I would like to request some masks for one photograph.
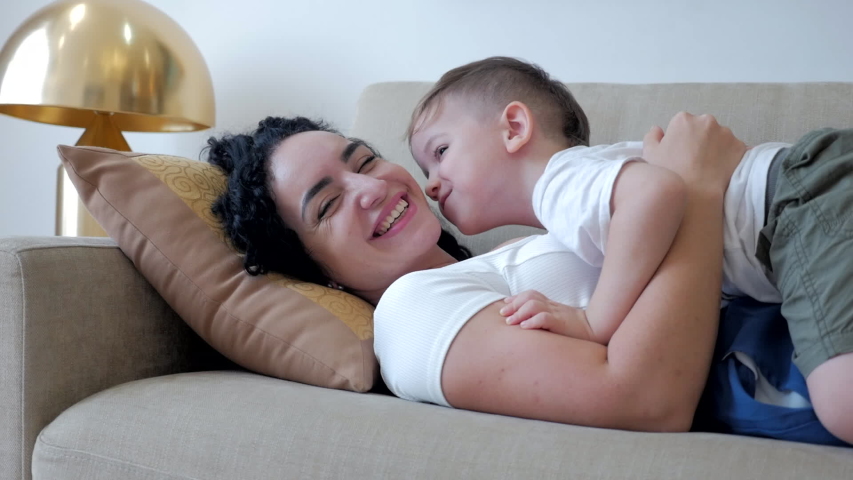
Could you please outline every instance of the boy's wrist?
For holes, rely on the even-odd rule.
[[[592,328],[585,310],[581,308],[580,313],[584,327],[587,334],[587,339],[592,341],[595,337],[595,333]]]
[[[595,341],[595,333],[590,324],[586,309],[573,309],[572,314],[576,316],[574,319],[567,319],[567,323],[570,321],[574,320],[574,323],[581,323],[584,335],[582,339],[590,341]]]

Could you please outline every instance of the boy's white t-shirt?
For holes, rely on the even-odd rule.
[[[374,313],[374,348],[385,383],[394,394],[404,399],[450,406],[441,388],[441,375],[447,353],[459,330],[481,309],[510,295],[533,289],[559,303],[586,309],[598,281],[610,222],[610,199],[616,178],[626,162],[639,159],[643,149],[640,141],[593,147],[576,147],[555,155],[537,184],[534,195],[534,211],[550,233],[530,237],[479,256],[441,268],[414,272],[401,277],[386,290]],[[767,170],[774,156],[785,144],[762,144],[748,151],[733,176],[725,197],[725,237],[724,292],[736,296],[748,295],[765,302],[780,302],[779,293],[769,281],[754,255],[758,233],[763,225]]]
[[[543,174],[535,185],[532,201],[535,214],[546,230],[552,233],[568,248],[592,266],[601,267],[606,250],[610,221],[611,198],[614,184],[624,164],[633,160],[641,160],[643,142],[624,142],[610,145],[572,147],[557,153],[550,160]],[[724,240],[723,291],[724,297],[749,296],[763,302],[781,303],[781,295],[768,278],[765,270],[755,256],[759,232],[764,225],[767,173],[773,158],[780,149],[790,145],[782,143],[769,143],[759,145],[747,151],[733,175],[724,199]]]
[[[479,256],[444,267],[410,273],[395,281],[384,293],[374,312],[374,350],[381,367],[383,380],[394,394],[405,399],[449,406],[441,387],[441,374],[447,352],[458,332],[470,318],[485,307],[508,296],[532,289],[540,292],[552,300],[579,308],[587,307],[601,271],[579,258],[549,233],[530,237]]]

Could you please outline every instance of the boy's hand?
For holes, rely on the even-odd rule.
[[[500,314],[506,317],[507,325],[519,325],[524,329],[541,329],[566,336],[587,340],[592,339],[592,332],[583,310],[552,301],[536,290],[528,290],[519,294],[505,298],[504,301],[507,305],[500,310]]]

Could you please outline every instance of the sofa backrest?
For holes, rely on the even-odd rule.
[[[853,83],[703,83],[681,84],[627,84],[580,83],[567,84],[588,115],[591,126],[591,145],[641,139],[653,125],[666,126],[670,118],[679,111],[711,114],[748,144],[776,141],[794,142],[804,133],[820,127],[853,127]],[[423,186],[425,179],[413,161],[404,137],[411,113],[418,100],[431,88],[432,82],[390,82],[370,85],[363,92],[359,100],[356,118],[349,134],[370,142],[388,159],[404,165]],[[537,230],[518,227],[505,227],[472,237],[465,237],[453,229],[457,236],[477,254],[488,250],[505,239],[532,233]]]

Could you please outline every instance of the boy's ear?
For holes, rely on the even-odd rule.
[[[513,101],[506,106],[502,114],[501,121],[502,124],[503,138],[507,152],[511,153],[515,153],[528,143],[532,137],[533,133],[533,116],[531,111],[527,105],[519,101]]]

